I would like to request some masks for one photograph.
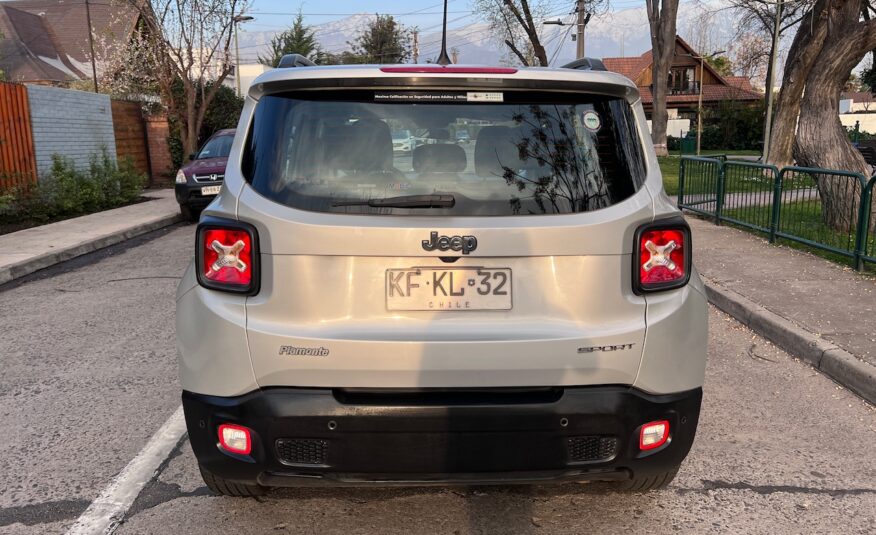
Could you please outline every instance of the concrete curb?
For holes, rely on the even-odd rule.
[[[876,367],[862,361],[850,353],[802,328],[745,297],[714,282],[704,280],[709,301],[718,308],[730,315],[757,333],[793,355],[799,357],[827,375],[841,385],[856,393],[871,403],[876,404]]]
[[[182,220],[181,214],[174,214],[161,217],[157,219],[130,227],[123,230],[102,236],[45,254],[22,261],[0,269],[0,285],[25,276],[37,271],[74,258],[174,224]]]

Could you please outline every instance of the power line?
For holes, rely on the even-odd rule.
[[[400,17],[426,15],[430,15],[443,14],[443,11],[439,12],[423,12],[401,13],[382,13],[378,12],[378,14],[386,16]],[[361,15],[372,15],[368,13],[358,12],[360,13],[302,13],[303,16],[338,16],[343,17]],[[282,15],[297,16],[298,12],[277,12],[255,11],[249,11],[248,14],[259,15]],[[459,10],[455,11],[448,11],[448,14],[472,14],[478,12],[471,10]]]

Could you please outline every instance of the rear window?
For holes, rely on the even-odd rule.
[[[503,216],[580,213],[605,208],[630,197],[641,188],[646,174],[643,154],[632,109],[624,99],[587,94],[348,91],[315,93],[307,92],[265,95],[257,106],[243,157],[243,172],[256,191],[274,201],[303,210],[339,213],[401,215]],[[452,205],[403,207],[385,206],[399,200],[440,196],[445,200],[452,195]]]

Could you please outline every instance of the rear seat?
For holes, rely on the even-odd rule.
[[[450,177],[442,176],[442,178],[458,178],[458,173],[464,172],[467,166],[467,158],[464,149],[454,144],[429,144],[419,146],[413,151],[412,164],[414,171],[420,173],[420,179],[430,174],[453,175]]]

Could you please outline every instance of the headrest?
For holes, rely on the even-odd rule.
[[[333,168],[346,171],[383,171],[391,169],[393,157],[391,132],[389,126],[382,121],[375,119],[362,119],[351,125],[334,129],[325,139],[326,159]]]
[[[463,148],[454,144],[428,144],[419,146],[413,151],[412,162],[414,171],[419,172],[444,172],[459,173],[464,171],[467,165],[467,160],[465,152]]]
[[[489,126],[481,129],[477,137],[474,154],[476,174],[481,177],[504,177],[505,167],[516,171],[523,167],[520,161],[515,130],[505,126]]]

